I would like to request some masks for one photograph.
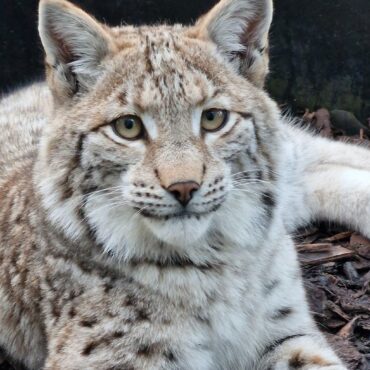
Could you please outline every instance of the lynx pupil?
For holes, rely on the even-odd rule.
[[[208,121],[214,121],[216,118],[216,112],[214,111],[209,111],[206,113],[206,117]]]
[[[129,119],[125,119],[124,124],[126,129],[129,130],[133,129],[133,128],[135,124],[134,120],[131,118],[127,118]]]

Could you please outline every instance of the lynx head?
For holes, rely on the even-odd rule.
[[[39,32],[46,54],[47,78],[54,101],[53,116],[43,135],[39,172],[39,187],[50,219],[70,237],[79,238],[89,234],[108,251],[125,258],[142,255],[159,256],[168,253],[181,253],[191,256],[217,234],[247,240],[263,229],[271,216],[275,165],[278,149],[274,127],[278,117],[276,106],[261,89],[268,70],[268,34],[272,13],[272,0],[222,0],[193,26],[107,27],[65,0],[41,0]]]

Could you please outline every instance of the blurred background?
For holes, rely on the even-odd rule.
[[[267,87],[272,96],[281,104],[299,114],[307,108],[311,111],[321,107],[351,111],[362,122],[368,126],[367,120],[370,115],[370,0],[275,0],[275,16],[271,36],[271,72]],[[38,0],[0,0],[0,92],[7,92],[43,77],[43,55],[37,32],[37,8]],[[164,22],[171,22],[191,23],[218,1],[216,0],[75,0],[74,2],[93,14],[100,20],[112,25],[123,23],[138,24]]]

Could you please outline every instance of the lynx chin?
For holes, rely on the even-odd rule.
[[[370,153],[365,149],[316,137],[289,124],[263,88],[268,69],[268,34],[273,12],[271,0],[222,0],[192,26],[173,25],[108,27],[65,0],[40,0],[39,31],[46,57],[47,83],[36,84],[1,99],[0,112],[0,346],[14,360],[33,370],[291,370],[343,370],[347,369],[318,330],[309,312],[296,253],[289,233],[317,218],[340,221],[369,236],[370,192]]]

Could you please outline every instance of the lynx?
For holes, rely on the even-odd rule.
[[[317,329],[308,309],[295,247],[289,234],[316,218],[340,221],[369,236],[370,153],[366,149],[321,138],[291,125],[262,87],[268,71],[268,34],[273,12],[271,0],[223,0],[193,25],[125,26],[110,29],[65,0],[40,0],[39,30],[46,57],[47,83],[37,84],[3,98],[0,103],[0,345],[11,358],[30,369],[153,370],[343,370],[347,369]]]

